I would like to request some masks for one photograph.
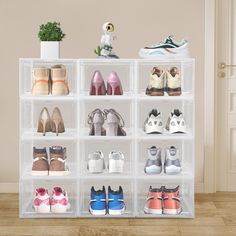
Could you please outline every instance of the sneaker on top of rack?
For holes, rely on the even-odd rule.
[[[47,152],[45,147],[43,148],[39,148],[33,147],[33,162],[31,174],[34,175],[38,175],[43,176],[48,175],[49,167],[48,161],[48,157]]]
[[[122,152],[118,151],[111,151],[109,154],[109,160],[108,167],[109,173],[121,173],[123,172],[124,164],[124,154]]]
[[[169,96],[180,96],[181,94],[181,78],[180,69],[177,67],[175,66],[171,66],[166,72],[166,92],[167,92]]]
[[[112,190],[110,186],[108,188],[108,214],[111,215],[120,215],[124,213],[125,209],[125,205],[124,201],[123,190],[121,186],[119,186],[119,190],[116,191]]]
[[[105,164],[104,157],[103,153],[100,151],[96,151],[94,152],[89,154],[88,157],[87,168],[90,173],[102,173],[105,168]]]
[[[64,213],[68,210],[70,209],[70,204],[68,198],[67,192],[60,187],[54,187],[52,192],[51,205],[51,209],[52,213]]]
[[[174,42],[173,40],[173,36],[168,36],[164,41],[154,45],[148,46],[145,47],[140,49],[139,54],[140,57],[143,58],[153,58],[157,57],[166,58],[171,58],[175,57],[182,58],[187,58],[190,56],[189,53],[188,44],[187,40],[183,39],[179,42]]]
[[[105,215],[106,213],[107,206],[106,205],[106,193],[104,185],[102,189],[103,190],[95,190],[93,186],[91,189],[90,198],[90,205],[89,210],[92,215]]]
[[[144,210],[145,213],[148,214],[162,214],[162,206],[163,192],[164,186],[163,186],[160,188],[152,188],[152,186],[150,186],[145,205]]]
[[[35,191],[33,205],[36,213],[49,213],[50,211],[50,197],[47,189],[43,188],[36,188]]]
[[[173,109],[173,111],[171,112],[167,121],[166,128],[171,134],[176,133],[186,133],[186,124],[184,119],[183,116],[182,112],[178,109]]]
[[[163,194],[163,202],[164,200],[163,209],[163,214],[167,214],[172,215],[180,214],[182,209],[181,208],[181,204],[179,194],[179,186],[175,187],[177,188],[169,188],[164,187]]]
[[[153,69],[150,75],[149,83],[146,89],[146,95],[155,96],[163,96],[164,94],[164,88],[165,74],[164,70],[159,67],[153,67]]]
[[[171,148],[166,148],[165,153],[164,171],[167,174],[179,174],[181,171],[181,167],[179,153],[179,149],[173,146],[169,147]]]
[[[148,117],[147,118],[144,123],[144,130],[146,133],[147,134],[161,134],[163,131],[163,124],[161,114],[161,112],[156,109],[152,109],[149,113]]]
[[[153,146],[149,148],[148,147],[147,152],[148,158],[145,165],[144,170],[145,173],[148,174],[160,174],[162,170],[161,150],[162,149],[155,147],[157,146]]]
[[[66,165],[66,158],[67,160],[66,152],[66,148],[64,148],[61,146],[53,146],[49,148],[50,152],[50,160],[49,171],[49,175],[54,176],[58,176],[67,175],[69,174],[69,170],[67,166]]]

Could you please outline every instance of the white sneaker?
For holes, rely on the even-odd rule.
[[[50,213],[50,197],[47,189],[43,188],[36,188],[35,191],[33,206],[35,210],[36,213]]]
[[[183,116],[182,112],[178,109],[175,109],[171,112],[166,125],[166,128],[171,134],[176,133],[186,133],[186,124],[184,119]]]
[[[167,79],[166,92],[167,92],[169,96],[180,96],[181,94],[181,75],[179,67],[173,66],[166,71],[166,81]]]
[[[165,152],[165,156],[164,171],[167,174],[179,174],[181,171],[180,157],[179,153],[179,149],[173,146],[169,147],[171,148],[166,148]]]
[[[163,131],[163,124],[161,114],[161,112],[156,109],[152,109],[144,123],[144,130],[146,133],[147,134],[161,134]]]
[[[116,151],[111,151],[109,154],[109,162],[108,167],[109,173],[121,173],[123,172],[124,164],[124,156],[122,152]]]
[[[102,173],[105,168],[104,156],[102,152],[101,151],[97,151],[93,153],[90,153],[88,157],[88,161],[87,168],[90,173]]]
[[[70,204],[68,198],[67,192],[60,187],[54,187],[52,192],[51,205],[51,212],[54,213],[65,213],[66,211],[70,209]]]

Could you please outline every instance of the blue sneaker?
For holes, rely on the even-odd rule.
[[[92,215],[105,215],[106,213],[106,193],[104,185],[102,189],[103,190],[95,190],[93,186],[91,189],[90,200],[90,208],[89,210]]]
[[[123,194],[123,190],[121,186],[119,186],[119,190],[117,191],[113,191],[109,185],[108,190],[108,211],[109,215],[119,215],[123,214],[125,210],[125,206]]]

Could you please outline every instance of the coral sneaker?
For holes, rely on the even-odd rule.
[[[119,190],[117,191],[112,190],[110,186],[108,188],[108,211],[109,215],[120,215],[124,213],[125,209],[125,205],[124,201],[123,190],[121,186],[119,186]]]
[[[70,208],[70,204],[68,199],[67,192],[60,187],[54,187],[52,193],[51,205],[51,209],[52,213],[65,213]]]
[[[144,208],[144,212],[147,214],[162,214],[162,206],[163,190],[164,186],[163,186],[160,188],[152,188],[152,186],[150,186],[148,195],[146,201],[145,207]]]
[[[48,190],[44,188],[36,188],[35,191],[35,195],[33,205],[36,213],[50,213],[50,197],[48,193]]]
[[[175,187],[177,188],[172,189],[168,189],[164,187],[163,196],[164,205],[163,210],[163,214],[168,214],[173,215],[180,214],[181,212],[181,204],[179,196],[179,186]]]
[[[95,190],[93,186],[91,189],[90,200],[90,206],[89,210],[92,215],[105,215],[106,213],[106,193],[104,185],[102,189],[103,190]]]
[[[154,67],[150,75],[150,78],[148,86],[146,89],[146,95],[155,96],[163,96],[164,94],[164,88],[165,74],[164,70],[158,67]]]

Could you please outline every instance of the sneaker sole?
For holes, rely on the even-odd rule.
[[[31,171],[31,175],[36,176],[48,176],[48,171]]]
[[[165,173],[170,175],[175,174],[179,174],[181,171],[181,167],[177,167],[173,165],[166,167],[165,168]]]
[[[51,208],[51,212],[54,213],[58,214],[61,213],[66,213],[66,211],[70,209],[70,204],[69,204],[66,206],[59,204],[54,204],[56,205],[52,205]]]
[[[125,207],[119,210],[116,210],[108,209],[108,214],[111,215],[120,215],[124,214],[125,210]]]
[[[68,171],[49,171],[49,176],[64,176],[69,175],[70,172]]]
[[[163,209],[163,214],[170,215],[177,215],[181,213],[182,209],[180,208],[178,209]]]
[[[98,215],[96,216],[106,215],[106,209],[102,210],[93,210],[90,206],[89,210],[92,215]]]
[[[149,214],[158,214],[158,215],[162,214],[162,209],[152,209],[145,207],[144,209],[144,213]]]
[[[42,205],[40,206],[34,206],[35,212],[38,213],[43,214],[50,213],[50,205]]]

